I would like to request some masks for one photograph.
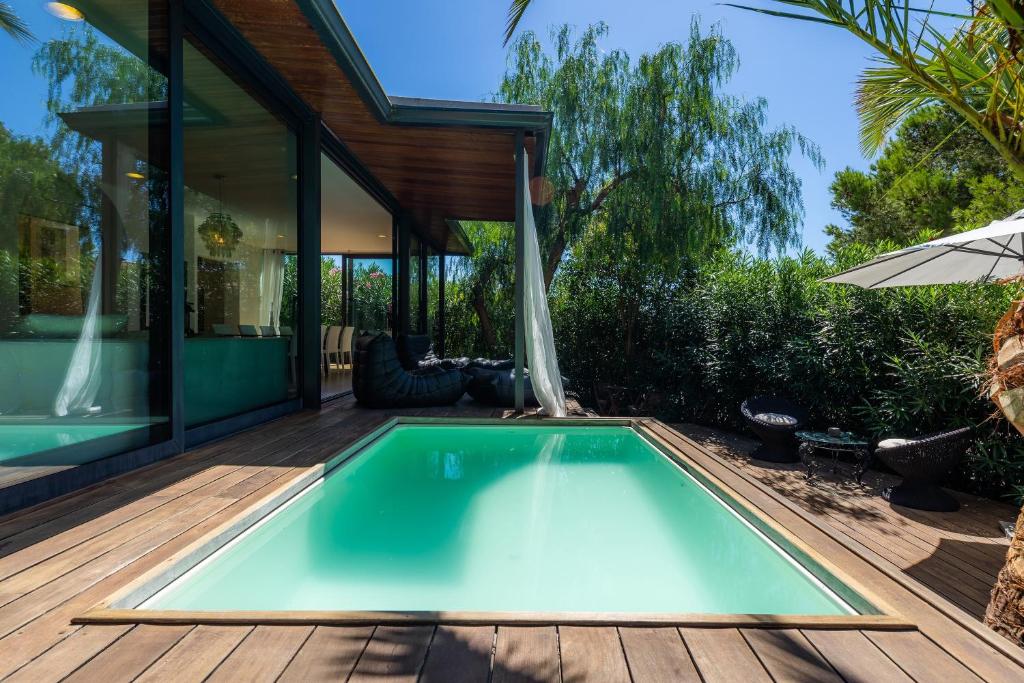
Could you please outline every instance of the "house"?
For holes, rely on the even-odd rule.
[[[344,377],[321,372],[321,254],[330,254],[342,273],[341,318],[325,322],[393,333],[430,332],[443,350],[445,257],[472,252],[459,220],[516,221],[517,164],[530,164],[530,176],[542,174],[551,116],[535,106],[393,98],[384,91],[332,0],[241,2],[233,0],[74,0],[26,4],[23,17],[41,43],[21,46],[2,36],[19,77],[48,102],[6,101],[0,108],[9,146],[42,139],[4,184],[0,210],[0,268],[5,269],[0,298],[0,435],[0,512],[51,497],[290,412],[319,407],[324,396],[347,388]],[[360,298],[352,278],[362,268],[375,270],[392,288],[371,301]],[[70,62],[43,46],[62,46],[74,57]],[[31,176],[31,189],[17,187],[18,173]]]

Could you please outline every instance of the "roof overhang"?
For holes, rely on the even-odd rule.
[[[543,172],[552,115],[533,105],[463,102],[387,96],[333,0],[295,0],[288,2],[265,0],[213,0],[214,5],[321,119],[347,151],[383,189],[393,206],[408,216],[421,235],[433,248],[451,253],[468,253],[472,250],[461,230],[453,230],[451,220],[514,221],[515,168],[514,157],[516,135],[523,132],[528,155],[533,159],[532,176]]]

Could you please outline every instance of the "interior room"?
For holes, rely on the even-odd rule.
[[[391,214],[325,153],[321,157],[321,328],[321,396],[325,399],[342,395],[351,390],[352,359],[351,354],[353,340],[361,331],[380,331],[391,334],[393,327],[394,270],[393,251],[393,219]]]

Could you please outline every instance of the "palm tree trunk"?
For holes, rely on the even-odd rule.
[[[995,631],[1018,645],[1024,646],[1024,508],[1017,519],[1014,537],[1008,550],[1006,563],[998,575],[996,584],[992,591],[990,600],[985,616],[985,623]]]

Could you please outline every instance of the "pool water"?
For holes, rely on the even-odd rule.
[[[143,604],[144,608],[176,610],[344,610],[605,612],[844,615],[853,611],[832,592],[630,428],[607,426],[563,427],[398,425],[280,511]]]

